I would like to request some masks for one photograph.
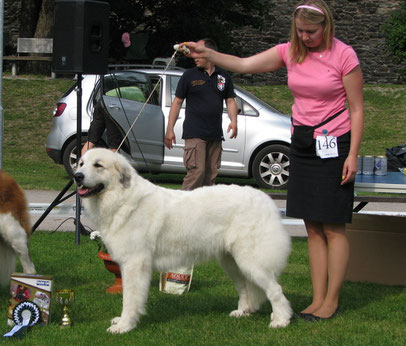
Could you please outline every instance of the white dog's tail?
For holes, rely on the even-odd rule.
[[[0,237],[0,286],[5,287],[9,285],[10,281],[10,277],[15,270],[16,264],[16,254],[8,244]]]

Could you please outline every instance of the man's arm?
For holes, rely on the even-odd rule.
[[[230,123],[226,132],[229,133],[231,129],[230,139],[231,138],[236,138],[238,133],[237,123],[238,111],[238,107],[236,102],[234,98],[228,98],[226,99],[227,111],[230,119]]]
[[[171,105],[168,121],[168,124],[165,137],[165,146],[169,148],[170,150],[171,148],[172,150],[173,144],[176,144],[176,139],[174,131],[174,127],[177,120],[179,116],[179,114],[183,101],[184,100],[177,97],[176,96]]]
[[[83,156],[86,151],[95,147],[95,144],[89,141],[86,141],[82,148],[81,152],[81,156]]]
[[[103,133],[106,128],[105,118],[101,111],[100,107],[100,103],[97,103],[94,108],[93,117],[88,130],[88,139],[82,148],[81,155],[82,155],[88,150],[94,148],[101,138]]]

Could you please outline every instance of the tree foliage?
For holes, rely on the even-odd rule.
[[[219,0],[213,1],[201,0],[101,0],[109,2],[111,9],[109,21],[110,33],[110,58],[116,61],[120,61],[125,53],[121,38],[122,32],[139,33],[147,33],[148,39],[145,48],[149,61],[158,56],[163,57],[171,56],[173,52],[173,45],[176,43],[210,37],[214,39],[222,51],[233,53],[231,49],[232,45],[231,34],[233,29],[242,26],[249,25],[253,27],[261,27],[263,15],[266,8],[264,0]],[[21,0],[21,6],[22,10],[20,16],[20,37],[52,37],[53,33],[54,8],[55,0]],[[192,59],[184,59],[185,67]]]
[[[121,35],[124,31],[133,32],[149,32],[149,38],[146,48],[147,53],[150,58],[158,56],[171,56],[173,52],[173,45],[176,43],[210,37],[215,40],[222,51],[231,52],[231,33],[234,28],[247,25],[259,28],[262,24],[263,13],[266,7],[263,0],[219,0],[215,1],[199,0],[110,0],[111,10],[110,26],[111,48],[111,54],[117,58],[116,54],[120,54]]]
[[[389,52],[394,56],[396,62],[400,63],[405,60],[406,62],[406,0],[401,3],[400,9],[392,12],[391,16],[388,18],[383,26],[383,30],[385,35],[386,40],[386,44]]]

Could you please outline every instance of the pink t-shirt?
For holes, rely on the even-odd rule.
[[[292,109],[293,123],[296,125],[302,125],[313,126],[319,124],[345,107],[346,101],[346,93],[343,85],[342,78],[360,64],[355,52],[352,48],[334,37],[331,49],[321,52],[309,52],[303,63],[298,64],[291,61],[289,53],[290,43],[280,44],[276,46],[278,53],[287,69],[288,73],[288,86],[294,98],[294,102]],[[349,112],[347,109],[337,117],[323,126],[316,129],[314,136],[321,135],[323,130],[327,130],[329,135],[338,136],[342,135],[349,131],[351,127]]]

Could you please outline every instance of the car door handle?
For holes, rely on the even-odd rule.
[[[109,105],[108,108],[111,109],[115,110],[119,110],[122,109],[118,106],[114,104],[113,105]]]

